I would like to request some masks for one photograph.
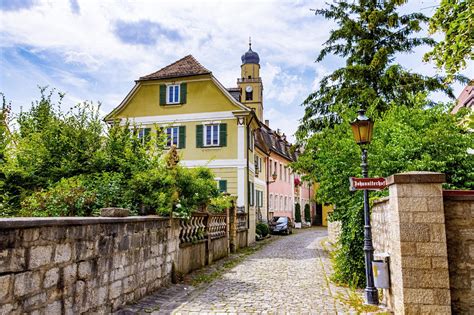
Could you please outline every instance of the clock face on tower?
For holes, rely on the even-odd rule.
[[[252,86],[246,86],[246,90],[245,88],[246,92],[252,92],[253,89]]]

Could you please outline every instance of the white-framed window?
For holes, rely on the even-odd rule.
[[[151,128],[138,128],[137,133],[137,135],[141,142],[144,143],[148,142],[150,140],[150,136]]]
[[[273,196],[271,193],[269,196],[269,209],[272,209],[273,203]]]
[[[249,131],[248,138],[249,144],[249,148],[252,152],[254,149],[254,133],[253,131]]]
[[[170,147],[173,145],[177,147],[179,146],[179,127],[168,127],[170,128],[166,128],[167,140],[167,146]]]
[[[166,99],[166,103],[169,104],[179,104],[180,102],[180,85],[168,85],[167,88]]]
[[[204,125],[204,146],[219,146],[219,133],[220,127],[219,129],[219,124],[214,124],[210,125]]]

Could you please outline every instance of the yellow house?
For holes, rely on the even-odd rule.
[[[258,162],[264,154],[256,152],[254,137],[255,131],[259,128],[263,113],[262,96],[263,87],[259,73],[260,68],[258,55],[250,49],[242,56],[241,77],[237,81],[238,87],[227,89],[213,76],[212,72],[201,65],[193,56],[189,55],[153,73],[139,78],[132,89],[121,103],[104,118],[108,122],[120,120],[123,124],[127,121],[139,127],[139,136],[144,136],[154,131],[152,126],[157,126],[165,131],[168,136],[168,145],[177,147],[181,156],[181,163],[187,167],[205,166],[213,170],[220,189],[236,196],[238,209],[248,214],[249,243],[255,242],[255,226],[257,217],[256,208],[263,208],[266,191],[263,181],[265,165]]]

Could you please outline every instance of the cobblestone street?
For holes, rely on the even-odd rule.
[[[331,269],[329,258],[326,252],[322,249],[321,241],[327,234],[326,229],[316,228],[300,231],[296,234],[282,237],[264,247],[259,251],[249,256],[240,264],[224,273],[222,277],[201,288],[197,288],[181,285],[175,285],[143,300],[136,305],[119,313],[128,314],[142,312],[157,314],[240,314],[244,313],[291,314],[339,314],[354,313],[335,296],[339,294],[347,295],[347,289],[337,287],[330,283],[328,279]]]

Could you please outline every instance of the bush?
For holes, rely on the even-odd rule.
[[[151,133],[148,141],[143,141],[128,123],[124,125],[116,124],[108,127],[100,120],[99,107],[89,103],[75,105],[66,114],[61,112],[62,102],[64,95],[60,93],[55,105],[54,90],[48,92],[46,88],[41,88],[41,99],[33,104],[29,111],[20,113],[17,117],[18,131],[8,134],[4,125],[0,123],[0,216],[87,216],[95,214],[101,207],[124,207],[132,209],[132,213],[169,215],[172,210],[179,217],[188,217],[192,210],[203,209],[212,199],[219,196],[213,173],[208,169],[202,168],[188,169],[178,166],[179,157],[174,149],[169,154],[163,155],[164,142],[166,135],[162,133]],[[226,206],[226,200],[218,199],[213,201],[215,209]]]
[[[309,204],[305,204],[304,209],[305,221],[307,222],[311,222],[310,206]]]
[[[301,221],[301,211],[300,204],[298,203],[296,203],[295,208],[295,222],[300,223]]]
[[[92,215],[95,201],[95,195],[91,192],[87,190],[82,177],[73,177],[60,180],[57,184],[50,189],[39,191],[26,198],[21,204],[20,216],[83,216]]]
[[[210,202],[208,207],[208,211],[212,213],[222,213],[224,212],[232,206],[232,203],[233,197],[226,195],[220,195],[218,196],[210,199]]]
[[[269,233],[270,231],[268,225],[264,223],[258,223],[256,227],[256,232],[257,234],[263,236],[261,237],[266,237]]]
[[[118,173],[102,173],[88,176],[82,175],[62,179],[48,189],[44,189],[34,193],[24,199],[21,204],[21,209],[18,215],[25,216],[86,216],[97,215],[100,209],[106,207],[118,207],[131,208],[131,200],[127,197],[131,194],[125,192],[126,183],[125,183],[122,175]]]

